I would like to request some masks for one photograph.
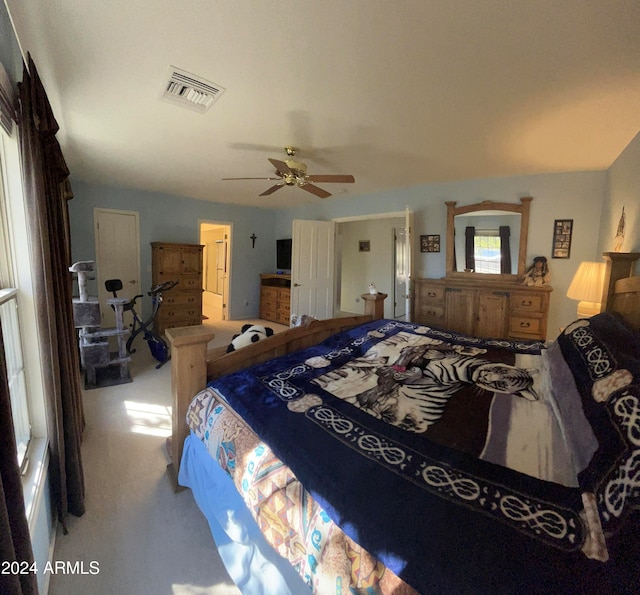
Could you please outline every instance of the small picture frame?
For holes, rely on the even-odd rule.
[[[573,219],[556,219],[554,222],[553,239],[552,254],[552,258],[559,258],[566,259],[570,258],[571,244],[573,223]]]
[[[432,235],[420,235],[420,251],[430,253],[440,253],[440,234]]]
[[[359,252],[370,252],[370,240],[360,240],[359,243]]]

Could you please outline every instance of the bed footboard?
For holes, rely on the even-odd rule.
[[[360,325],[373,320],[372,315],[363,315],[320,320],[313,320],[304,326],[292,328],[262,341],[227,354],[225,346],[207,350],[207,345],[216,335],[210,328],[201,325],[197,326],[170,328],[165,331],[171,347],[172,409],[172,434],[168,451],[171,461],[167,466],[167,473],[175,491],[181,490],[177,480],[184,441],[189,433],[185,420],[187,408],[193,397],[206,386],[207,381],[300,349],[319,343],[335,333]]]

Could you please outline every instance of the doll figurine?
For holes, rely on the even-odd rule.
[[[546,257],[539,256],[534,258],[532,266],[526,271],[524,278],[523,283],[529,286],[538,286],[550,284],[550,279],[551,277]]]

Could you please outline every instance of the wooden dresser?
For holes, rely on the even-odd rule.
[[[156,285],[166,281],[178,280],[178,285],[163,295],[163,301],[154,322],[154,330],[161,335],[167,328],[198,325],[202,323],[202,300],[203,282],[202,278],[203,264],[203,245],[152,242],[152,286]]]
[[[260,274],[260,303],[259,314],[260,318],[289,326],[290,322],[290,318],[291,276],[283,274]]]
[[[546,340],[549,299],[552,288],[548,286],[533,287],[510,281],[487,281],[480,279],[436,279],[421,278],[413,280],[413,321],[479,337]]]

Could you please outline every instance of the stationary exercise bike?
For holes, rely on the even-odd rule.
[[[164,338],[150,328],[161,305],[162,301],[163,292],[170,290],[179,283],[176,281],[166,281],[150,289],[148,294],[152,299],[152,312],[149,318],[143,322],[136,311],[135,307],[137,299],[144,297],[142,294],[137,295],[124,305],[123,312],[131,311],[133,318],[133,322],[131,326],[131,334],[126,343],[126,349],[128,354],[134,354],[137,349],[132,349],[133,340],[141,333],[143,333],[143,338],[148,343],[151,354],[156,360],[160,362],[156,367],[157,370],[170,360],[169,346]],[[104,281],[106,290],[112,293],[114,298],[117,298],[117,291],[122,290],[123,286],[121,279],[112,279]]]

